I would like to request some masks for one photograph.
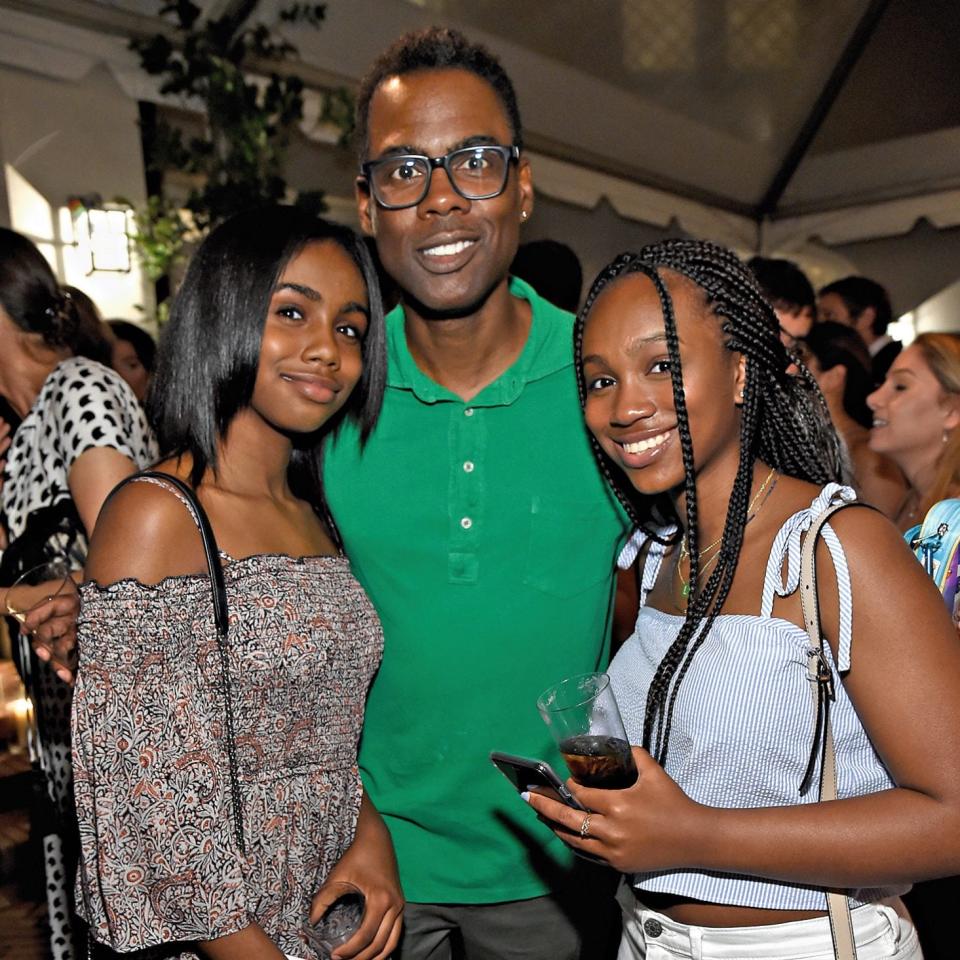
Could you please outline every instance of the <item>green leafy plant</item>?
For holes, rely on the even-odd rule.
[[[187,174],[192,185],[184,205],[189,225],[173,204],[159,196],[151,196],[145,208],[136,211],[137,233],[135,244],[149,278],[165,278],[184,256],[184,243],[202,236],[216,223],[243,209],[288,198],[288,190],[282,170],[294,129],[303,116],[304,83],[289,65],[298,52],[292,44],[262,23],[252,22],[261,0],[233,0],[218,19],[202,19],[202,9],[190,0],[164,0],[158,13],[172,24],[169,32],[130,40],[130,48],[138,54],[141,66],[149,75],[162,78],[161,94],[182,97],[186,105],[198,107],[204,118],[200,134],[188,134],[161,116],[149,138],[148,168],[161,175],[172,170]],[[324,90],[320,121],[340,128],[342,143],[352,131],[353,98],[348,90]],[[302,23],[319,29],[325,17],[325,4],[295,2],[278,11],[281,23]],[[318,212],[325,210],[322,191],[300,191],[295,201]]]
[[[163,119],[159,120],[149,164],[156,170],[176,169],[200,177],[201,185],[192,189],[186,203],[201,231],[235,212],[260,203],[284,199],[288,189],[281,172],[293,130],[303,115],[303,81],[293,72],[274,69],[296,56],[296,47],[261,23],[250,23],[260,0],[236,0],[220,18],[201,20],[201,8],[189,0],[173,0],[162,5],[161,15],[173,19],[173,35],[161,34],[131,41],[130,47],[139,55],[142,68],[150,75],[162,77],[162,94],[181,96],[202,106],[205,117],[203,133],[189,137]],[[280,11],[281,22],[321,26],[325,13],[325,4],[296,3]],[[306,201],[317,208],[320,197],[312,191]]]
[[[149,197],[145,206],[137,209],[127,198],[117,198],[116,202],[130,207],[133,212],[136,231],[133,240],[147,278],[154,282],[170,274],[185,258],[184,244],[191,238],[191,229],[176,205],[160,196],[154,195]]]

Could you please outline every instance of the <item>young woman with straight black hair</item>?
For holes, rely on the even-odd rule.
[[[812,643],[800,608],[800,556],[807,532],[828,505],[853,500],[853,491],[839,484],[838,446],[819,391],[805,367],[792,368],[773,314],[748,271],[731,252],[701,241],[668,241],[616,259],[597,279],[581,313],[575,337],[582,398],[599,463],[639,527],[620,562],[639,560],[641,607],[635,632],[622,646],[609,670],[640,773],[635,786],[615,791],[569,785],[588,815],[532,793],[528,801],[571,847],[606,861],[628,877],[619,894],[625,920],[619,960],[666,956],[826,960],[844,951],[842,929],[835,946],[826,912],[829,891],[853,910],[847,928],[860,958],[920,958],[916,932],[899,897],[915,879],[954,873],[960,863],[960,653],[944,604],[892,524],[875,511],[858,506],[837,511],[814,544],[823,651]],[[829,740],[835,742],[836,801],[820,802],[819,773],[829,771]]]
[[[355,416],[367,432],[377,420],[385,377],[385,339],[376,277],[366,249],[352,231],[290,207],[271,207],[236,216],[219,227],[200,246],[189,267],[162,343],[153,400],[164,461],[154,471],[118,488],[103,510],[88,558],[78,630],[80,655],[74,709],[76,789],[83,857],[78,897],[95,939],[121,952],[151,948],[150,956],[262,959],[317,956],[304,931],[350,880],[365,893],[367,909],[360,929],[335,956],[371,960],[387,957],[398,939],[402,901],[389,834],[364,793],[356,765],[366,691],[381,657],[382,635],[375,611],[352,574],[323,501],[318,440],[345,416]],[[199,531],[205,514],[216,538],[229,628],[218,635],[208,563]]]

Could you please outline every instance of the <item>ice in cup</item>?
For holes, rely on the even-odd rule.
[[[348,941],[361,926],[365,907],[365,897],[361,890],[353,884],[343,881],[335,885],[343,890],[340,895],[328,908],[322,917],[314,924],[308,924],[305,930],[306,937],[310,945],[319,952],[320,956],[327,960],[335,949]]]

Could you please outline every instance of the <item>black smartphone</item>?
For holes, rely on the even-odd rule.
[[[586,811],[586,808],[579,803],[550,765],[544,761],[493,751],[490,755],[490,759],[507,778],[518,792],[525,792],[533,787],[546,788],[551,796],[574,809]]]

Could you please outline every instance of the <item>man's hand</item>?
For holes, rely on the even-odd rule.
[[[364,794],[354,841],[330,873],[325,884],[314,897],[310,915],[310,922],[316,922],[343,891],[342,881],[352,884],[363,891],[366,903],[363,921],[358,931],[333,953],[334,960],[387,960],[400,938],[404,899],[401,891],[393,848],[387,829],[372,803]]]
[[[38,658],[51,664],[59,678],[70,685],[74,682],[76,666],[76,629],[80,606],[79,596],[76,590],[68,590],[40,602],[29,610],[21,624],[21,630],[29,635]]]

